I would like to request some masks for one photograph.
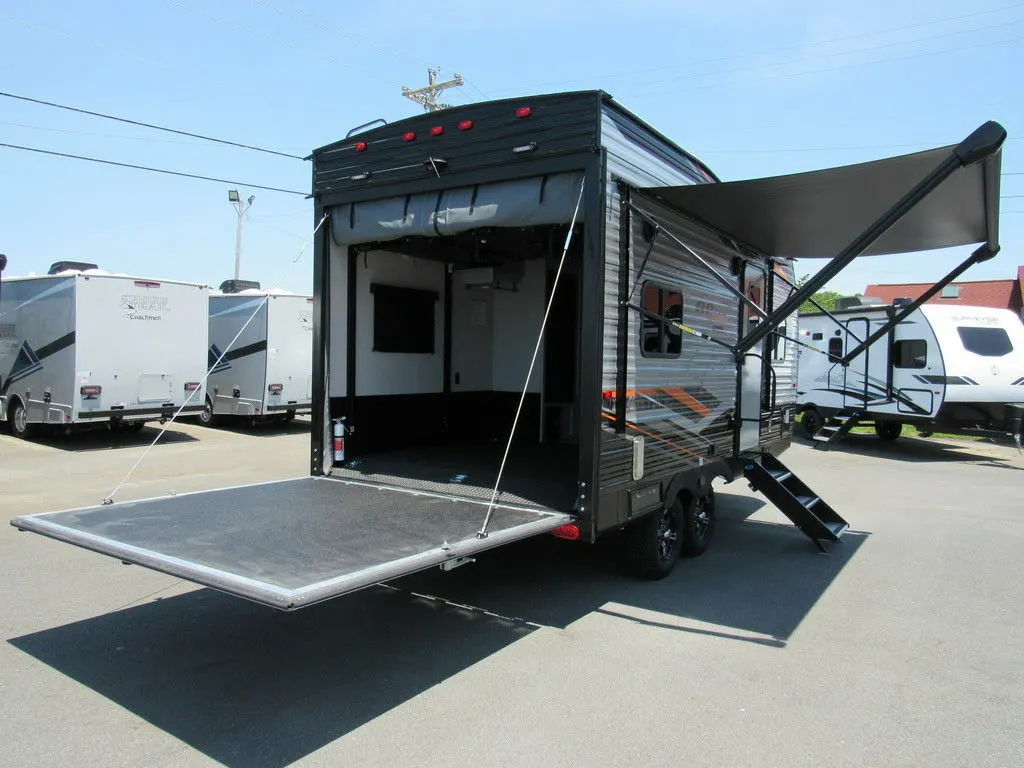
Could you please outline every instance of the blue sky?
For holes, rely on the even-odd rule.
[[[287,0],[152,0],[94,3],[5,4],[0,10],[0,90],[304,156],[372,118],[398,119],[421,112],[399,89],[425,84],[427,65],[464,75],[467,85],[449,92],[451,103],[565,90],[601,88],[706,162],[726,181],[856,162],[955,143],[988,118],[1001,121],[1011,136],[1004,149],[1003,172],[1003,180],[1002,254],[968,273],[967,279],[1010,278],[1024,261],[1024,130],[1024,3],[993,1],[974,7],[945,0],[829,4],[804,0],[631,0],[551,0],[354,3]],[[226,196],[232,186],[257,197],[245,223],[243,276],[290,290],[311,291],[311,253],[295,260],[312,227],[311,203],[302,196],[252,189],[245,182],[306,192],[310,184],[308,164],[0,98],[0,142],[237,180],[241,185],[195,181],[0,148],[0,248],[11,260],[6,275],[42,272],[59,258],[92,261],[109,270],[217,284],[233,274],[236,215]],[[829,286],[844,293],[861,292],[867,283],[937,279],[963,255],[958,251],[859,260]],[[803,262],[797,274],[811,272],[816,264]]]

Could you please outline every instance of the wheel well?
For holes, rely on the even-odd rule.
[[[9,396],[7,406],[4,414],[6,419],[12,419],[14,409],[17,404],[21,404],[24,408],[24,402],[19,395],[14,394]]]
[[[691,499],[704,495],[710,490],[714,479],[719,478],[729,483],[736,477],[725,461],[714,461],[705,463],[702,467],[694,467],[678,474],[669,484],[665,497],[666,504],[678,497],[685,503]]]

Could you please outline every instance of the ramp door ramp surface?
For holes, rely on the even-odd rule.
[[[517,540],[544,533],[570,520],[570,516],[547,509],[496,505],[486,539],[477,537],[488,507],[485,501],[320,477],[304,478],[18,517],[12,525],[283,610],[295,609]]]

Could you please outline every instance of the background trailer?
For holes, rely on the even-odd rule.
[[[208,362],[210,373],[201,421],[208,425],[220,417],[243,417],[251,419],[279,418],[289,420],[298,413],[309,413],[312,393],[312,297],[278,290],[261,290],[257,282],[225,281],[218,292],[211,293],[209,301],[209,347]]]
[[[996,253],[1001,127],[989,122],[956,147],[793,176],[722,183],[700,162],[600,92],[577,92],[471,104],[360,130],[313,153],[315,222],[311,477],[277,483],[19,518],[13,524],[288,610],[431,566],[457,567],[493,546],[543,532],[583,541],[619,535],[635,573],[655,579],[670,573],[680,554],[698,555],[709,545],[715,528],[713,480],[745,477],[820,546],[839,540],[848,523],[778,459],[790,443],[797,383],[795,310],[857,255],[982,243],[954,275]],[[791,257],[835,257],[800,288],[793,287]]]
[[[183,413],[198,413],[203,407],[202,383],[205,373],[206,310],[208,287],[198,284],[104,273],[92,265],[57,262],[46,276],[5,278],[0,295],[0,417],[15,436],[26,437],[40,424],[63,429],[92,425],[138,430],[149,420],[166,420],[188,401]]]

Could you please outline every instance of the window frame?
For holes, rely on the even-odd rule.
[[[920,370],[928,367],[928,343],[926,339],[916,338],[907,338],[905,339],[897,339],[893,343],[892,365],[894,369],[907,370]],[[902,354],[902,349],[901,345],[919,343],[924,345],[924,359],[921,365],[912,364],[910,365],[904,365],[900,363],[906,356]],[[917,356],[910,356],[910,360],[915,360]]]
[[[1014,350],[1012,339],[1006,329],[1000,326],[963,326],[959,325],[955,327],[963,349],[972,354],[987,358],[999,358],[1011,354]],[[968,342],[964,337],[963,331],[974,332],[1000,332],[1006,345],[1006,350],[997,354],[993,354],[985,352],[979,352],[969,347]]]
[[[663,347],[661,342],[667,335],[667,322],[650,318],[641,312],[638,337],[638,344],[641,355],[648,358],[677,359],[681,357],[683,346],[682,340],[683,332],[679,330],[679,348],[677,352],[654,352],[646,350],[645,339],[645,323],[655,323],[658,329],[659,348]],[[681,287],[671,285],[655,280],[646,280],[641,285],[640,306],[648,311],[644,305],[647,291],[652,287],[659,291],[659,311],[655,313],[664,317],[665,307],[664,301],[665,294],[672,293],[678,294],[680,298],[680,316],[678,320],[682,322],[685,311],[685,304],[684,295]]]
[[[371,351],[384,354],[405,354],[428,355],[436,354],[437,314],[435,306],[441,296],[436,290],[398,286],[381,283],[371,283],[369,287],[372,298],[370,325],[371,329]],[[423,311],[424,317],[413,317],[416,311]]]

